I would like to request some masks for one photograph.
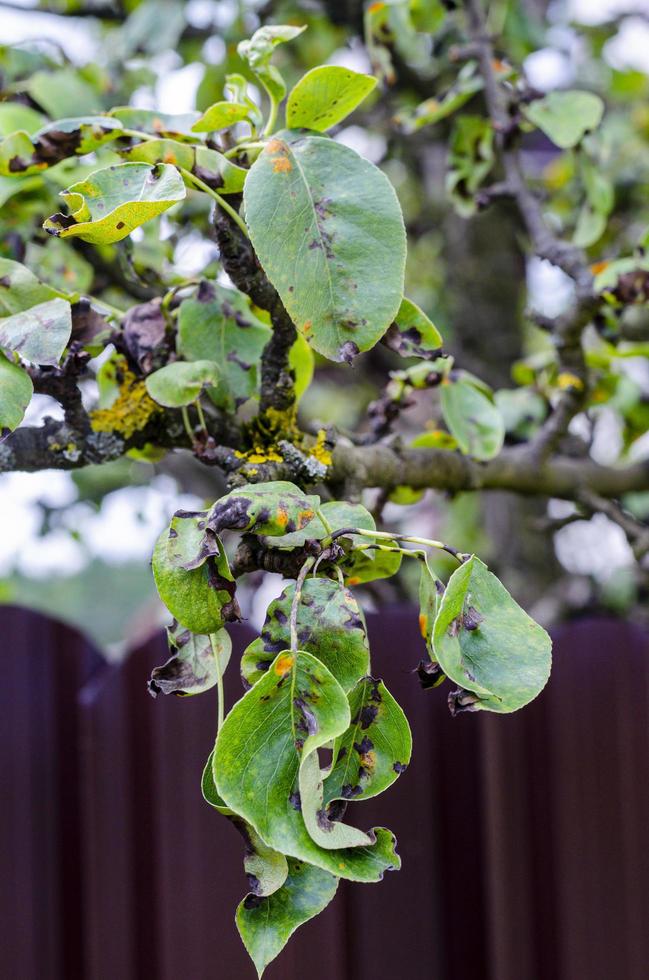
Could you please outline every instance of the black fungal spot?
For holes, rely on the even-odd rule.
[[[471,606],[464,612],[462,619],[462,624],[464,628],[470,631],[477,629],[480,623],[484,620],[484,616],[476,609]]]
[[[425,690],[434,688],[440,683],[443,678],[442,670],[439,664],[421,660],[417,668],[417,672],[421,687]]]
[[[358,754],[363,755],[373,750],[374,745],[370,738],[365,735],[360,743],[355,742],[353,746],[355,750]]]
[[[339,349],[339,353],[341,360],[349,364],[351,364],[353,360],[359,353],[359,346],[353,341],[349,340],[343,343]]]
[[[319,729],[318,723],[315,715],[303,697],[297,697],[293,699],[293,704],[298,714],[298,718],[296,724],[296,729],[301,733],[305,735],[315,735]]]
[[[463,712],[471,712],[479,710],[479,703],[480,699],[478,695],[474,693],[458,687],[450,692],[447,700],[449,709],[452,716],[456,715]]]
[[[370,727],[377,717],[378,711],[378,707],[375,705],[365,705],[360,712],[359,719],[362,730],[365,730]]]
[[[406,771],[408,765],[397,761],[393,764],[392,768],[397,774],[401,774]]]
[[[344,799],[352,799],[362,793],[362,787],[359,785],[354,786],[350,784],[344,784],[341,789],[341,793]]]
[[[125,227],[125,223],[121,221],[116,224],[116,229],[119,230],[120,230]]]
[[[211,511],[208,521],[208,527],[217,534],[224,529],[235,529],[239,530],[248,528],[250,520],[248,513],[251,503],[249,499],[237,496],[215,504]]]
[[[243,902],[245,910],[252,910],[256,909],[260,906],[262,902],[262,898],[258,896],[253,893],[246,895]]]
[[[289,797],[289,802],[292,807],[297,811],[301,811],[301,799],[299,791],[294,791]]]

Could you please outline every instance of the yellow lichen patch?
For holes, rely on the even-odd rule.
[[[427,631],[428,619],[427,615],[421,613],[419,616],[419,626],[421,635],[425,640],[427,637]]]
[[[570,372],[561,372],[557,379],[557,385],[562,390],[573,388],[577,390],[583,390],[584,384],[580,378]]]
[[[113,404],[109,408],[94,410],[90,415],[92,429],[97,432],[117,432],[128,438],[138,431],[143,430],[153,415],[163,410],[149,397],[144,381],[136,379],[135,375],[129,371],[125,372],[119,385],[119,393]]]
[[[293,655],[287,653],[280,656],[275,664],[274,671],[278,676],[283,677],[287,675],[291,670],[294,663],[294,659]]]
[[[292,169],[292,164],[288,156],[282,155],[276,157],[273,162],[273,172],[280,173],[290,172]]]
[[[271,448],[266,449],[256,445],[254,448],[245,452],[235,451],[234,455],[241,459],[244,459],[247,463],[260,464],[271,462],[282,462],[283,458],[278,452]]]
[[[309,455],[311,456],[326,466],[330,466],[332,462],[332,456],[331,452],[326,446],[326,431],[322,429],[318,432],[315,445],[309,450]]]

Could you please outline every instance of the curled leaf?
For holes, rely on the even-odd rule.
[[[313,519],[320,501],[318,496],[305,494],[291,482],[277,481],[264,484],[249,484],[232,491],[214,504],[209,513],[208,525],[215,534],[226,529],[251,532],[262,535],[275,536],[302,529]]]
[[[162,666],[153,669],[148,686],[149,691],[155,698],[158,693],[187,696],[199,694],[212,688],[224,673],[230,660],[232,646],[230,636],[224,628],[215,633],[213,642],[208,635],[197,635],[175,623],[167,632],[169,644],[173,654]]]
[[[391,349],[403,357],[416,357],[430,359],[436,358],[440,354],[443,341],[439,331],[423,311],[413,302],[404,297],[402,301],[394,321],[389,328],[383,342]]]

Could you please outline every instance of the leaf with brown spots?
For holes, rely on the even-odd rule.
[[[214,504],[209,513],[208,525],[216,534],[226,529],[250,532],[262,535],[275,536],[302,529],[313,519],[320,502],[319,496],[305,494],[294,484],[284,481],[278,481],[262,484],[249,484],[232,491]]]
[[[323,65],[312,69],[300,79],[289,94],[286,110],[287,126],[292,129],[304,128],[319,132],[324,132],[341,121],[355,109],[372,91],[376,85],[376,78],[336,65]]]
[[[155,698],[159,693],[183,696],[190,696],[202,693],[215,686],[219,678],[223,676],[230,660],[232,645],[229,635],[224,628],[213,635],[213,640],[207,635],[198,635],[175,623],[167,631],[167,637],[172,656],[161,666],[153,669],[148,685],[149,692]]]

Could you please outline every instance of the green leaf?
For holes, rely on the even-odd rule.
[[[222,131],[241,121],[249,120],[250,109],[246,104],[224,101],[218,101],[208,108],[192,127],[192,132],[201,133]]]
[[[349,527],[356,527],[375,531],[376,525],[372,516],[362,504],[351,504],[345,501],[329,501],[322,504],[319,509],[324,516],[327,523],[333,531]],[[321,540],[330,533],[317,514],[305,529],[284,535],[280,540],[267,543],[275,547],[283,549],[302,548],[307,540]],[[349,536],[358,544],[364,540],[359,535]]]
[[[405,258],[405,232],[398,200],[387,178],[373,165],[345,146],[323,137],[286,131],[271,140],[250,169],[244,188],[245,215],[255,252],[294,322],[318,352],[335,361],[351,361],[356,354],[373,346],[392,322],[401,304]]]
[[[0,320],[0,347],[19,354],[25,359],[36,364],[57,366],[70,337],[72,327],[71,308],[69,301],[59,298],[55,298]]]
[[[303,862],[288,859],[288,876],[282,888],[261,901],[249,897],[241,902],[236,913],[236,922],[241,938],[261,978],[266,967],[281,951],[298,927],[321,912],[332,900],[336,892],[338,880],[334,875]]]
[[[391,578],[399,570],[403,555],[397,551],[383,550],[380,544],[371,543],[371,547],[361,550],[350,550],[347,558],[343,563],[346,584],[352,586],[384,578]],[[364,538],[364,545],[369,544],[368,540]]]
[[[208,690],[215,686],[220,676],[224,674],[230,659],[232,646],[230,636],[224,628],[214,634],[214,649],[209,635],[197,635],[175,623],[172,628],[167,628],[167,635],[170,648],[173,652],[172,657],[161,666],[153,669],[148,686],[149,691],[155,698],[158,693],[185,696],[196,695]]]
[[[437,357],[440,353],[443,342],[441,335],[433,323],[417,305],[405,297],[402,301],[394,321],[389,328],[384,339],[385,344],[391,349],[403,357],[416,357],[430,359]]]
[[[198,360],[189,362],[177,361],[168,364],[147,376],[145,381],[147,390],[151,398],[159,404],[166,407],[177,408],[193,404],[206,388],[216,385],[220,376],[220,369],[218,364],[210,360]]]
[[[551,640],[545,630],[531,619],[513,599],[500,582],[477,557],[473,556],[453,573],[447,585],[434,626],[433,637],[434,654],[445,674],[460,686],[461,691],[455,697],[456,710],[488,710],[498,712],[511,712],[526,704],[539,694],[548,680],[551,663]]]
[[[313,378],[315,367],[315,356],[304,335],[298,332],[296,339],[289,352],[289,366],[295,374],[295,382],[294,386],[296,405],[308,389]]]
[[[461,378],[457,380],[448,380],[440,386],[442,412],[446,423],[451,433],[455,438],[462,452],[479,460],[488,460],[494,458],[501,450],[504,439],[504,423],[501,413],[491,400],[469,380]]]
[[[249,902],[253,896],[258,899],[272,894],[282,887],[288,875],[288,866],[286,856],[268,847],[251,826],[235,814],[230,808],[225,805],[216,788],[213,773],[214,750],[207,759],[202,778],[202,791],[204,799],[219,812],[228,818],[241,834],[245,843],[244,867],[252,895],[247,897]]]
[[[394,836],[380,827],[371,833],[376,839],[372,845],[335,849],[322,848],[312,839],[306,827],[298,794],[298,778],[301,765],[316,750],[346,730],[350,721],[349,705],[343,690],[330,672],[308,652],[281,652],[269,670],[233,708],[225,720],[217,738],[214,760],[214,772],[217,789],[227,805],[253,826],[267,844],[282,853],[308,862],[348,880],[380,881],[385,871],[398,866],[399,860],[394,851]]]
[[[237,48],[239,55],[246,61],[262,83],[270,96],[276,103],[282,100],[286,93],[286,86],[282,77],[276,67],[269,63],[276,45],[292,40],[305,30],[306,26],[298,27],[287,25],[266,25],[255,32],[251,39],[240,42]]]
[[[182,178],[174,166],[163,164],[151,166],[139,163],[125,163],[115,165],[93,173],[85,180],[73,185],[61,193],[72,214],[68,216],[57,213],[46,220],[43,226],[49,233],[64,238],[76,235],[93,244],[109,244],[122,240],[136,228],[160,214],[185,197],[186,191]]]
[[[30,377],[23,368],[9,360],[0,352],[0,439],[4,439],[8,434],[19,426],[33,394],[33,385]]]
[[[598,95],[585,91],[572,90],[550,92],[542,98],[535,100],[523,109],[526,118],[545,133],[554,144],[564,149],[575,147],[581,141],[585,134],[595,129],[601,121],[604,111],[604,103]]]
[[[189,570],[178,566],[175,559],[169,555],[170,529],[165,529],[157,540],[152,559],[152,567],[155,583],[161,599],[175,619],[183,626],[195,633],[206,634],[217,632],[227,621],[239,620],[239,610],[235,597],[235,584],[224,552],[221,548],[218,556],[210,557],[199,567]]]
[[[349,694],[351,723],[347,731],[336,739],[333,751],[334,764],[324,781],[324,801],[327,805],[334,800],[359,800],[374,797],[386,790],[408,766],[412,749],[412,735],[404,712],[382,682],[371,677],[363,677]]]
[[[394,117],[394,122],[403,133],[409,135],[414,133],[426,126],[433,125],[445,119],[454,113],[470,100],[478,92],[482,90],[483,84],[482,78],[474,72],[474,67],[470,64],[461,72],[453,86],[449,89],[441,99],[433,98],[428,98],[413,109],[407,109],[400,112]]]
[[[430,656],[434,659],[432,643],[433,628],[444,591],[444,586],[431,569],[429,565],[427,555],[422,555],[421,560],[419,595],[419,604],[420,608],[419,619],[419,625],[421,634],[426,643]]]
[[[177,346],[180,354],[188,360],[209,360],[217,362],[221,370],[220,379],[208,393],[215,404],[230,412],[258,393],[258,367],[262,352],[271,335],[271,329],[255,317],[251,311],[246,297],[236,289],[231,289],[214,282],[203,281],[195,297],[182,302],[179,309]]]
[[[449,168],[446,179],[446,188],[458,213],[464,217],[471,217],[476,212],[475,194],[492,169],[495,160],[494,149],[494,132],[490,122],[482,117],[463,115],[454,121],[449,150]]]
[[[200,116],[199,112],[192,112],[180,114],[171,114],[125,106],[111,109],[110,116],[119,120],[123,125],[125,129],[136,130],[160,137],[169,137],[176,140],[193,142],[197,142],[199,138],[192,134],[192,128]]]
[[[189,571],[201,567],[209,557],[218,556],[223,550],[221,542],[217,536],[206,531],[207,511],[189,512],[180,510],[173,515],[169,528],[166,555],[171,566],[175,568],[181,568]]]
[[[121,156],[130,161],[152,164],[162,163],[175,165],[193,173],[211,187],[218,190],[221,194],[242,193],[247,170],[234,164],[218,151],[204,146],[185,143],[169,138],[146,140],[120,152]]]
[[[208,525],[215,534],[227,529],[250,532],[262,535],[275,536],[302,529],[313,519],[320,501],[318,496],[305,494],[294,484],[283,480],[264,484],[249,484],[232,491],[214,504],[209,514]]]
[[[352,593],[337,582],[324,578],[307,578],[302,589],[302,597],[297,609],[297,634],[300,647],[323,663],[347,693],[369,669],[369,648],[365,625],[361,611]],[[269,605],[261,635],[248,646],[241,660],[241,675],[249,685],[255,684],[270,667],[278,652],[287,648],[290,643],[289,621],[296,583],[289,583],[278,598]]]
[[[0,105],[0,136],[5,137],[19,130],[33,135],[46,121],[44,116],[31,107],[19,102],[3,101]]]
[[[9,316],[29,309],[34,306],[52,300],[60,295],[56,290],[43,283],[28,269],[20,263],[0,257],[0,316]]]
[[[572,240],[573,244],[579,248],[587,248],[596,243],[601,237],[606,230],[607,222],[607,214],[601,211],[595,210],[587,203],[580,209],[575,229]]]
[[[371,76],[358,73],[343,67],[326,65],[317,67],[306,73],[298,82],[289,95],[286,108],[286,118],[287,126],[294,129],[305,128],[319,132],[323,132],[340,122],[354,110],[376,86],[378,80]]]

